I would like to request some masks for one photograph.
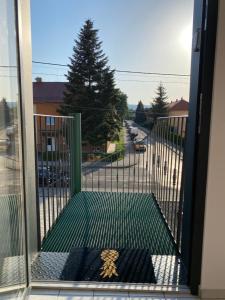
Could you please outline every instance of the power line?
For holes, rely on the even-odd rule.
[[[143,79],[149,78],[149,76],[151,77],[151,75],[150,75],[146,74],[137,74],[123,73],[119,73],[115,76],[117,76],[117,78],[122,78],[120,79],[126,78],[124,79],[129,78],[136,78],[140,79],[145,78]],[[158,78],[162,78],[162,77],[162,76],[158,75],[152,75],[152,76],[154,76],[154,79],[158,77]],[[190,80],[190,78],[188,77],[183,77],[180,79],[185,80]],[[163,78],[165,78],[171,79],[171,76],[164,75]]]
[[[149,80],[151,81],[143,80],[136,80],[126,79],[128,80],[124,79],[117,79],[118,81],[131,82],[135,82],[150,83],[159,83],[160,81],[161,80],[156,81],[158,80]],[[179,84],[190,84],[187,82],[182,81],[184,82],[181,81],[179,82],[167,81],[162,81],[162,83],[166,83]]]
[[[32,74],[40,75],[55,76],[68,76],[65,74],[60,74],[52,73],[36,72],[32,72]],[[156,81],[158,80],[152,81],[146,80],[134,79],[130,79],[116,78],[116,80],[121,81],[130,81],[145,82],[157,82],[161,80]],[[182,83],[184,82],[182,81],[180,82],[171,82],[174,83]],[[185,82],[183,83],[188,83],[189,82]],[[171,77],[167,77],[168,79]],[[185,77],[184,79],[186,79]]]
[[[172,73],[168,73],[152,72],[146,72],[136,71],[124,70],[120,70],[116,69],[115,71],[119,73],[124,73],[139,74],[153,75],[168,76],[184,77],[188,77],[191,75],[185,74]]]
[[[170,73],[152,72],[135,71],[127,70],[123,70],[115,69],[115,72],[122,73],[135,74],[152,75],[168,76],[183,77],[190,77],[190,75],[188,74]],[[54,63],[48,62],[36,61],[32,61],[34,64],[49,65],[53,66],[68,67],[68,65],[64,64]],[[17,68],[17,66],[13,66],[1,65],[0,68]]]
[[[115,69],[115,72],[122,73],[139,74],[152,75],[169,76],[184,77],[188,77],[191,75],[186,74],[170,73],[152,72],[133,71],[129,70],[121,70]],[[68,67],[68,65],[55,63],[48,62],[36,61],[32,61],[34,64],[49,65],[53,66]]]
[[[116,79],[117,81],[132,82],[150,83],[157,83],[160,81],[154,80],[142,80],[126,79]],[[47,73],[42,73],[34,72],[31,74],[36,75],[54,76],[64,77],[66,76],[61,74]],[[188,82],[184,82],[180,81],[181,82],[167,81],[162,81],[162,83],[169,84],[189,84]],[[1,79],[2,78],[6,77],[5,78],[17,77],[19,76],[11,75],[4,75],[0,74]]]
[[[125,79],[128,76],[130,76],[134,78],[138,76],[139,79],[140,77],[140,76],[144,78],[146,78],[146,76],[152,76],[149,74],[140,74],[124,73],[118,73],[117,76],[126,76]],[[44,68],[52,69],[52,67],[54,67],[55,72],[56,71],[61,69],[62,71],[61,67],[57,68],[53,66],[50,65],[51,66],[43,65],[41,66]],[[49,72],[49,74],[38,72],[40,73],[34,73],[33,71],[33,74],[37,74],[50,75],[63,76],[67,74],[62,75],[56,74],[50,74]],[[158,77],[160,78],[163,76],[158,75],[154,75],[153,73],[154,78]],[[166,78],[171,79],[171,76],[165,75],[165,76],[162,77]],[[183,80],[189,80],[189,77],[182,77]],[[122,80],[125,77],[121,77]],[[64,67],[69,67],[67,66],[66,66]],[[119,77],[118,77],[116,78],[121,78]]]
[[[68,67],[68,65],[55,63],[48,62],[36,61],[32,61],[32,63],[46,65],[59,66],[64,67]]]
[[[121,81],[128,82],[133,82],[154,83],[158,83],[161,81],[159,80],[146,80],[130,79],[116,79],[116,81],[118,81],[123,82]],[[47,73],[39,72],[41,73],[35,72],[31,73],[34,75],[38,75],[53,76],[65,77],[67,75],[59,74],[51,73]],[[177,84],[189,84],[188,82],[180,81],[181,82],[167,81],[162,81],[162,83]]]
[[[0,65],[1,68],[17,68],[17,66],[9,65]]]

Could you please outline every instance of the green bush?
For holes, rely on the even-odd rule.
[[[123,159],[125,154],[125,149],[111,153],[96,152],[86,153],[88,152],[82,153],[82,157],[83,161],[87,161],[89,156],[92,155],[96,157],[99,157],[99,161],[100,160],[108,162],[114,162],[114,161]]]

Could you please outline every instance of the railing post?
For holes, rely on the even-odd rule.
[[[41,245],[42,239],[41,234],[41,230],[40,211],[40,207],[39,190],[39,186],[38,167],[38,148],[37,150],[38,139],[37,122],[38,117],[36,116],[34,116],[34,129],[35,153],[35,159],[36,183],[36,213],[37,219],[36,217],[37,225],[37,250],[40,251],[41,249]],[[44,225],[44,229],[45,231],[45,227]],[[44,198],[43,201],[45,201]],[[41,120],[40,121],[41,123]]]
[[[154,124],[152,129],[151,132],[152,150],[152,184],[151,182],[152,187],[152,191],[155,197],[156,197],[156,166],[157,162],[156,151],[156,132],[157,120],[154,120]]]
[[[81,115],[80,113],[76,113],[71,116],[73,116],[71,140],[71,195],[72,197],[75,193],[79,193],[81,190]]]

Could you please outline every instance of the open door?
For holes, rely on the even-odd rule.
[[[214,61],[216,37],[218,0],[195,0],[194,12],[193,29],[192,59],[191,70],[190,93],[190,107],[187,134],[185,161],[184,206],[183,218],[182,241],[182,259],[188,271],[188,282],[194,295],[198,293],[198,286],[200,282],[201,266],[202,243],[203,237],[205,198],[207,170],[208,150],[211,108],[213,77]]]
[[[32,194],[27,192],[31,187],[26,182],[26,176],[30,176],[27,168],[25,164],[28,151],[25,146],[25,140],[24,127],[29,127],[24,113],[25,109],[24,100],[22,102],[22,77],[21,64],[25,64],[21,60],[21,35],[19,38],[19,22],[21,19],[19,16],[21,1],[13,0],[2,0],[0,3],[0,30],[1,34],[0,43],[0,143],[0,299],[7,295],[7,299],[19,299],[23,297],[27,291],[29,285],[28,256],[27,214],[26,195],[29,195],[28,199],[32,199]],[[32,135],[30,135],[31,144],[28,146],[32,147]],[[23,34],[23,40],[27,36]],[[32,155],[32,148],[29,153]],[[33,226],[28,226],[31,230]],[[30,164],[33,164],[31,159]],[[28,216],[31,218],[32,214]],[[31,113],[31,119],[33,118]]]

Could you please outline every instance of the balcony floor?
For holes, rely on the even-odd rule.
[[[87,274],[79,279],[73,279],[83,281],[88,280],[101,281],[99,275],[99,270],[102,263],[100,259],[100,254],[103,249],[115,249],[119,252],[120,256],[118,260],[118,270],[126,270],[126,277],[121,277],[124,282],[143,282],[166,284],[185,284],[186,277],[180,261],[176,254],[174,243],[157,205],[151,194],[130,193],[82,192],[72,198],[43,242],[41,252],[34,263],[32,272],[34,280],[73,280],[71,276],[67,277],[68,273],[75,272],[76,276],[73,278],[78,278],[85,268],[89,271],[91,267],[94,271],[95,275],[91,279]],[[118,280],[114,277],[107,281],[119,281],[120,276]],[[143,277],[144,269],[146,268],[146,277]],[[88,254],[84,260],[84,253]],[[129,274],[133,272],[133,276]]]
[[[151,254],[170,255],[175,255],[175,251],[174,244],[157,206],[152,196],[148,194],[128,193],[121,193],[81,192],[73,197],[44,241],[42,247],[42,251],[49,252],[69,252],[72,247],[105,248],[149,249]]]

